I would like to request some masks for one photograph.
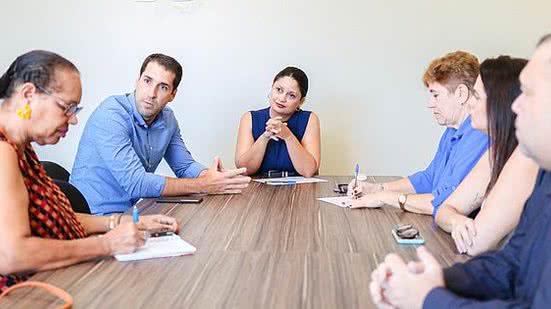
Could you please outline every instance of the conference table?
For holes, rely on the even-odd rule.
[[[329,181],[323,183],[274,186],[253,182],[242,194],[205,196],[201,204],[157,204],[154,199],[143,200],[139,205],[141,215],[161,213],[175,217],[179,221],[181,237],[198,249],[194,255],[127,262],[120,262],[111,257],[98,259],[64,268],[35,274],[31,279],[56,285],[73,296],[76,308],[351,308],[374,308],[369,292],[370,274],[388,253],[395,252],[406,260],[415,259],[415,245],[398,245],[390,232],[395,224],[409,223],[418,227],[427,247],[443,266],[467,260],[465,256],[457,254],[451,237],[436,227],[431,217],[403,212],[396,208],[362,209],[343,208],[319,201],[318,197],[338,196],[333,191],[337,183],[348,183],[352,177],[319,176]],[[39,290],[25,289],[11,294],[2,305],[8,308],[55,308],[63,302]],[[388,181],[397,177],[369,177],[368,181]]]

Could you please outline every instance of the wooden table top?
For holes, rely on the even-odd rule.
[[[436,228],[431,217],[407,213],[388,207],[377,209],[348,209],[317,201],[318,197],[336,196],[333,190],[337,182],[347,183],[351,177],[323,177],[330,182],[289,186],[270,186],[254,182],[240,195],[207,196],[201,204],[155,204],[153,199],[141,203],[141,214],[163,213],[177,218],[180,225],[180,235],[198,249],[195,255],[120,263],[111,257],[92,261],[57,270],[38,273],[31,279],[50,283],[64,289],[73,296],[76,308],[342,308],[373,308],[369,292],[370,274],[387,253],[395,252],[407,260],[415,258],[415,246],[397,245],[390,232],[394,224],[411,223],[419,228],[428,248],[444,266],[467,260],[465,256],[456,254],[451,236]],[[62,302],[40,291],[26,289],[14,292],[1,304],[10,308],[54,308]],[[397,177],[374,177],[378,181],[386,181]]]

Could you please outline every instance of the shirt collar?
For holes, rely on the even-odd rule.
[[[127,97],[132,109],[133,116],[135,123],[142,127],[148,128],[149,127],[155,127],[164,128],[165,124],[164,114],[162,110],[153,122],[151,125],[148,125],[143,118],[143,117],[138,111],[136,106],[135,93],[133,92],[127,95]]]
[[[464,134],[473,129],[471,123],[471,116],[469,115],[463,122],[459,128],[455,130],[455,131],[451,139],[452,141],[459,140],[463,137]]]

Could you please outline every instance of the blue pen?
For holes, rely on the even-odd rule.
[[[136,205],[135,206],[134,204],[132,213],[133,217],[133,221],[136,225],[139,221],[139,213],[138,209]]]
[[[354,189],[356,189],[357,185],[359,170],[359,164],[357,163],[355,167],[355,180]]]
[[[296,181],[292,180],[271,180],[273,181],[268,181],[267,184],[274,185],[292,185],[296,184]]]

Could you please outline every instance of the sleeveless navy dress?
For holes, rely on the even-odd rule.
[[[293,165],[288,152],[286,144],[283,140],[276,141],[271,139],[268,143],[262,163],[257,173],[265,175],[270,171],[287,171],[289,176],[298,174]],[[287,121],[287,125],[291,132],[301,141],[306,130],[311,112],[300,110],[294,113]],[[269,108],[260,110],[251,111],[252,119],[252,129],[253,137],[255,141],[265,132],[266,122],[270,119]]]

